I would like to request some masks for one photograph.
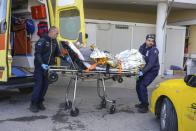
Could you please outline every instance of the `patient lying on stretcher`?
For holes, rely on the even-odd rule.
[[[130,70],[135,69],[137,70],[145,65],[145,62],[142,56],[136,49],[126,50],[114,56],[108,52],[103,51],[93,46],[87,47],[83,47],[79,42],[75,43],[69,42],[68,46],[76,53],[81,61],[83,61],[83,63],[86,67],[87,69],[91,67],[92,65],[96,63],[100,67],[96,67],[96,69],[105,67],[106,65],[110,65],[111,67],[119,69],[120,68],[124,70]]]

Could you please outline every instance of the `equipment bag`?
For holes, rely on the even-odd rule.
[[[14,15],[13,14],[11,19],[14,24],[15,25],[19,25],[26,24],[26,30],[30,33],[32,34],[34,32],[35,28],[34,22],[30,19],[26,19],[26,18]]]
[[[40,21],[38,24],[38,30],[37,35],[40,36],[45,32],[48,32],[48,26],[47,22],[43,21]]]

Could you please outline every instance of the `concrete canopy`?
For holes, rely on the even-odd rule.
[[[90,4],[118,4],[123,5],[123,4],[128,6],[129,4],[129,6],[140,5],[140,6],[143,5],[153,6],[157,6],[157,3],[160,2],[167,1],[165,2],[170,2],[173,0],[84,0],[85,3]],[[175,2],[173,6],[174,8],[185,9],[196,9],[196,1],[194,0],[175,0]]]

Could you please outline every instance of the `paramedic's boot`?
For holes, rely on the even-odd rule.
[[[142,108],[144,106],[143,103],[138,103],[140,104],[136,104],[135,107],[138,108]]]
[[[148,104],[144,104],[143,107],[139,108],[138,107],[138,112],[143,113],[147,113],[149,109],[148,108]]]
[[[30,108],[29,108],[31,112],[36,113],[39,111],[37,104],[37,102],[35,101],[31,101]]]
[[[43,103],[43,101],[39,101],[37,104],[39,110],[45,110],[46,109]]]

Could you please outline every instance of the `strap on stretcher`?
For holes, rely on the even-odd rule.
[[[89,67],[85,72],[88,72],[96,67],[99,63],[95,63]]]
[[[95,63],[89,67],[85,72],[89,72],[90,70],[94,69],[99,63]],[[122,65],[120,64],[119,73],[122,74]],[[121,63],[121,62],[120,62]]]

